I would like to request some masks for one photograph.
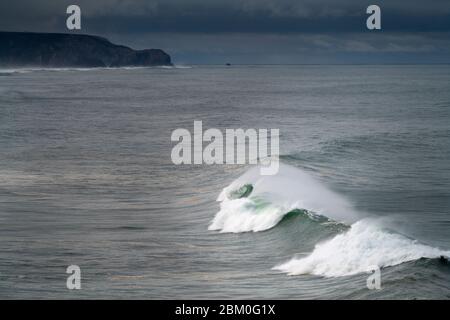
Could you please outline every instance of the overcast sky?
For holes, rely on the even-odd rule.
[[[127,45],[137,49],[150,48],[161,48],[168,52],[177,64],[213,63],[318,63],[450,63],[450,0],[399,0],[377,1],[353,0],[147,0],[0,0],[0,31],[66,32],[66,7],[71,4],[78,4],[82,11],[82,33],[105,36],[113,42]],[[381,6],[382,31],[369,31],[366,27],[366,9],[371,3]]]

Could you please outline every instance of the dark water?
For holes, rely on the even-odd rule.
[[[375,299],[450,298],[450,266],[436,257],[450,253],[450,66],[238,66],[233,67],[196,67],[189,69],[73,70],[20,72],[2,70],[0,80],[0,298],[198,298]],[[204,128],[280,128],[281,162],[292,170],[285,188],[272,190],[279,195],[301,189],[312,190],[303,179],[304,174],[316,181],[315,191],[325,206],[345,202],[357,215],[357,226],[344,226],[317,221],[303,214],[290,215],[263,232],[223,233],[207,229],[221,206],[216,199],[223,189],[251,167],[234,165],[208,165],[176,166],[171,163],[171,132],[179,127],[193,130],[193,120],[202,120]],[[330,246],[340,240],[343,251],[328,251],[309,265],[315,270],[292,276],[272,268],[294,258],[316,257],[315,244],[324,242]],[[350,274],[367,260],[381,264],[381,290],[369,290],[366,286],[367,273]],[[66,267],[79,264],[82,274],[82,290],[66,289]],[[407,259],[421,253],[431,256],[426,259]],[[333,192],[333,199],[327,198],[328,192]]]

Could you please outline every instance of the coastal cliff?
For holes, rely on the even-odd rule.
[[[53,33],[4,32],[0,32],[0,66],[15,67],[31,66],[36,67],[112,67],[135,66],[160,66],[171,65],[171,59],[169,55],[162,50],[156,49],[134,50],[128,47],[114,44],[102,37],[88,35]]]

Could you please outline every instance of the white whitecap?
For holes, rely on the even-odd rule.
[[[221,202],[220,209],[209,226],[209,230],[217,230],[223,232],[255,232],[269,229],[278,224],[287,213],[294,209],[304,209],[329,218],[339,222],[350,223],[356,220],[356,214],[345,199],[332,191],[304,171],[285,164],[281,164],[278,173],[272,176],[261,176],[259,167],[254,167],[223,189],[217,200]],[[229,199],[228,194],[233,191],[238,189],[246,184],[252,184],[253,190],[249,198]],[[261,205],[262,201],[267,205]]]
[[[287,262],[275,267],[274,269],[293,275],[309,274],[327,277],[332,277],[347,276],[367,272],[374,266],[383,267],[394,266],[405,262],[412,261],[422,258],[437,258],[441,256],[449,257],[450,251],[445,251],[422,244],[416,240],[410,239],[402,235],[386,230],[373,221],[367,219],[355,222],[347,232],[340,234],[329,240],[316,245],[312,253],[303,258],[294,258]]]

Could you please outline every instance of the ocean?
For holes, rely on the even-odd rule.
[[[0,71],[0,298],[7,299],[422,299],[450,299],[450,179],[450,65],[329,65],[255,66],[235,65],[158,68],[85,69],[4,69]],[[280,170],[276,176],[260,176],[257,165],[173,165],[171,133],[178,128],[193,130],[194,121],[202,120],[204,128],[276,128],[280,130]],[[68,265],[78,265],[81,271],[81,290],[69,290],[66,286]],[[366,285],[373,265],[379,267],[381,289],[370,290]]]

